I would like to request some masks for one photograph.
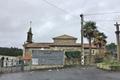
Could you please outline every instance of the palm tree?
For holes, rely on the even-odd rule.
[[[92,44],[91,43],[94,37],[95,37],[95,33],[97,30],[96,23],[91,21],[87,21],[89,22],[86,22],[83,29],[84,33],[84,37],[88,39],[89,43],[89,53],[90,51],[89,56],[89,64],[92,62],[91,57],[92,59],[91,48]]]
[[[99,51],[99,55],[102,55],[99,57],[103,57],[102,52],[102,48],[103,50],[107,42],[106,40],[107,36],[103,33],[97,31],[95,34],[95,37],[93,42],[95,46],[96,45],[98,47]]]

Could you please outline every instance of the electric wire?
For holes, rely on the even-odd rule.
[[[71,16],[79,18],[79,17],[74,15],[70,14],[71,13],[65,10],[66,9],[61,8],[54,4],[46,0],[41,0],[43,1],[51,6],[52,6],[58,9],[63,12],[71,15]],[[84,14],[85,18],[87,16],[91,16],[102,15],[115,14],[116,14],[120,13],[119,11],[117,12],[109,12],[97,13],[93,13],[89,14],[91,13],[87,14]],[[113,22],[118,20],[94,20],[96,21],[103,22],[107,21],[108,22]],[[106,30],[108,29],[104,29],[100,27],[98,28],[106,32],[110,32],[109,33],[111,32]],[[112,34],[113,34],[113,33],[112,32]]]
[[[118,12],[108,12],[96,13],[92,13],[84,14],[84,16],[91,16],[94,15],[92,16],[98,15],[102,15],[115,14],[120,14],[120,11],[116,11]]]
[[[41,0],[43,1],[51,6],[52,6],[60,10],[65,13],[69,14],[74,17],[78,18],[78,16],[71,14],[69,13],[71,12],[64,10],[66,9],[61,8],[54,4],[46,0]]]

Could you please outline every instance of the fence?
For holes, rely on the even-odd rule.
[[[10,59],[12,60],[2,60],[4,61],[0,60],[0,72],[4,73],[13,72],[18,72],[26,70],[30,70],[30,66],[26,66],[24,65],[24,61],[22,60],[16,60]]]

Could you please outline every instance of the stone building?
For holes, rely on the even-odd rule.
[[[53,42],[44,43],[32,42],[32,32],[31,27],[28,32],[27,38],[27,42],[23,45],[24,47],[24,51],[23,56],[24,60],[29,62],[32,58],[32,54],[31,50],[51,50],[55,51],[53,50],[68,51],[81,51],[81,44],[79,43],[77,43],[77,38],[76,38],[72,36],[66,35],[66,34],[59,36],[53,38]],[[90,54],[89,53],[89,45],[88,44],[84,44],[85,54],[86,55]],[[98,52],[97,48],[93,45],[92,46],[92,55],[95,55],[97,52],[98,54]]]

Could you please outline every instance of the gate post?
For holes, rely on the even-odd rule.
[[[24,71],[24,60],[19,60],[21,71]]]
[[[24,62],[25,61],[21,60],[21,70],[24,71]]]

